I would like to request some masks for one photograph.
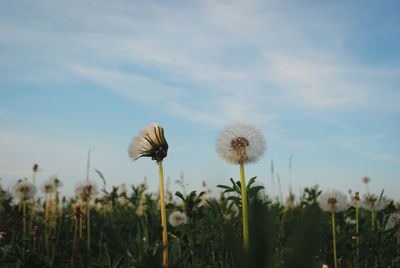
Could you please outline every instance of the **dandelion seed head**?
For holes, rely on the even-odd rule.
[[[128,151],[129,155],[134,161],[141,157],[150,157],[154,160],[158,162],[162,161],[167,155],[168,149],[168,144],[164,136],[164,129],[156,123],[152,123],[144,128],[133,140],[129,147]]]
[[[61,181],[60,181],[56,175],[54,175],[50,177],[50,180],[52,180],[54,185],[55,185],[56,188],[62,187],[63,185]]]
[[[96,183],[92,181],[88,180],[86,180],[76,185],[75,190],[76,195],[82,197],[86,198],[97,194],[98,192],[98,188]]]
[[[235,123],[224,128],[219,134],[217,138],[217,151],[220,157],[229,163],[235,164],[244,163],[249,163],[257,161],[263,154],[266,148],[265,141],[263,134],[257,129],[253,126],[249,124],[239,123]]]
[[[368,184],[370,182],[370,178],[368,177],[363,177],[362,180],[364,184]]]
[[[385,230],[390,230],[388,229],[396,228],[400,226],[400,212],[394,212],[392,213],[391,213],[388,219],[387,223],[385,227]],[[400,228],[396,233],[396,235],[400,235]]]
[[[347,199],[346,195],[345,195],[340,192],[336,190],[331,190],[322,194],[321,194],[318,201],[321,208],[326,211],[334,212],[341,211],[345,209],[347,204]]]
[[[0,201],[5,200],[11,199],[11,195],[9,191],[2,189],[1,185],[0,187]]]
[[[17,199],[29,199],[33,197],[36,193],[37,190],[35,185],[34,185],[26,180],[20,180],[14,185],[13,190],[13,196]]]
[[[42,181],[41,188],[40,186],[42,192],[48,194],[53,193],[55,190],[55,185],[53,180],[52,179],[48,179],[50,180],[47,180],[43,182]]]
[[[360,203],[360,207],[364,208],[365,209],[370,210],[374,209],[376,211],[381,211],[391,202],[384,197],[378,198],[376,195],[372,194],[366,194],[368,195],[364,195],[364,197]]]
[[[169,217],[169,223],[172,225],[170,226],[176,227],[183,223],[187,224],[187,216],[185,214],[178,211],[174,211],[176,212],[171,213]]]

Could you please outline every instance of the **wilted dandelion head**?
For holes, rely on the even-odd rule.
[[[53,193],[55,190],[55,185],[53,180],[51,179],[45,181],[41,184],[41,188],[40,186],[42,192],[48,194]]]
[[[217,138],[217,151],[220,157],[229,163],[235,164],[244,163],[249,163],[257,161],[263,154],[265,150],[266,146],[265,140],[263,134],[257,129],[253,126],[249,124],[239,123],[235,123],[224,128],[219,134]]]
[[[185,214],[178,211],[174,211],[176,212],[171,213],[169,217],[169,223],[172,225],[170,226],[176,227],[183,223],[187,223],[187,216]]]
[[[150,157],[158,163],[164,159],[167,155],[168,149],[168,144],[165,138],[164,133],[164,129],[157,124],[153,123],[144,128],[133,140],[129,147],[128,151],[129,155],[133,160],[137,160],[141,157]]]
[[[370,178],[368,177],[364,177],[363,176],[362,181],[364,184],[368,184],[370,182]]]
[[[400,212],[393,212],[395,213],[391,213],[388,219],[387,223],[385,227],[385,230],[390,230],[388,229],[396,228],[400,226]],[[400,235],[400,229],[395,233]]]
[[[26,180],[20,180],[14,185],[13,190],[13,196],[17,199],[27,199],[31,198],[35,195],[37,190],[35,185],[34,185]]]
[[[97,194],[98,192],[98,188],[96,183],[92,181],[88,180],[86,180],[76,185],[75,189],[75,193],[77,196],[86,198]]]
[[[330,190],[330,191],[323,193],[319,198],[319,204],[322,209],[326,211],[334,212],[341,211],[345,209],[347,204],[347,199],[346,195],[345,195],[340,192],[336,190]]]

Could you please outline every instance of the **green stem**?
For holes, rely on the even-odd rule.
[[[244,165],[242,161],[240,164],[241,184],[242,205],[243,223],[243,241],[245,250],[247,251],[249,247],[249,239],[248,220],[248,212],[247,199],[246,186],[244,170]]]
[[[164,249],[163,254],[163,265],[165,268],[168,264],[168,250],[167,243],[168,245],[167,234],[166,214],[165,207],[164,189],[163,170],[162,161],[161,161],[157,164],[159,164],[159,171],[160,191],[161,211],[161,218],[163,231],[162,236]]]
[[[333,243],[334,259],[334,264],[335,268],[337,268],[338,267],[337,262],[336,247],[336,243],[335,226],[335,220],[334,213],[332,210],[332,227],[333,239]]]
[[[87,200],[87,245],[88,253],[90,256],[90,197],[88,197]]]
[[[372,231],[374,231],[375,223],[375,211],[373,206],[372,209],[371,213],[372,212],[371,214],[372,226]]]
[[[23,249],[22,254],[24,257],[25,251],[26,235],[26,202],[24,198],[23,201],[23,230]]]
[[[358,201],[357,199],[355,200],[356,204],[355,202],[356,208],[356,257],[358,263],[359,251],[359,212]]]

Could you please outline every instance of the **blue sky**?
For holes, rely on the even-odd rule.
[[[270,195],[277,195],[277,173],[285,193],[291,185],[297,195],[303,187],[319,184],[322,189],[336,188],[345,192],[349,189],[366,193],[360,178],[368,175],[371,179],[370,189],[377,193],[384,188],[387,195],[398,200],[400,193],[400,105],[400,3],[396,1],[301,1],[210,1],[9,1],[1,5],[0,16],[0,175],[2,186],[9,187],[19,178],[30,177],[33,164],[38,163],[41,169],[38,178],[39,183],[56,173],[64,183],[64,192],[69,195],[77,182],[85,178],[87,150],[92,149],[92,165],[91,178],[100,182],[93,169],[102,170],[110,185],[141,183],[146,175],[150,190],[157,190],[157,168],[148,158],[133,162],[128,158],[127,149],[133,137],[147,124],[156,122],[163,126],[170,146],[169,154],[164,163],[165,173],[171,178],[170,190],[181,190],[174,182],[183,171],[188,190],[200,190],[202,180],[217,193],[216,184],[229,184],[229,177],[238,177],[238,168],[219,159],[215,150],[215,140],[222,127],[237,121],[251,122],[263,131],[267,142],[267,152],[261,160],[246,167],[246,177],[257,176]],[[275,178],[271,178],[270,161],[274,162]],[[292,156],[292,168],[289,172],[289,157]]]

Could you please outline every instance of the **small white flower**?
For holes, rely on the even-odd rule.
[[[176,212],[171,213],[169,217],[169,223],[174,227],[176,227],[183,223],[187,224],[187,216],[185,214],[178,211],[174,211]]]
[[[345,222],[347,225],[356,225],[356,220],[351,218],[352,217],[346,217]]]
[[[20,180],[14,185],[13,190],[13,196],[17,199],[29,199],[33,197],[36,193],[36,186],[26,180]]]
[[[400,212],[393,212],[395,213],[391,213],[388,219],[387,223],[385,227],[385,230],[388,230],[400,226]],[[400,228],[396,233],[396,234],[400,235]]]
[[[168,148],[168,144],[164,136],[164,129],[157,124],[154,123],[147,126],[136,136],[134,138],[128,150],[129,155],[134,161],[141,157],[151,157],[152,160],[156,160],[157,163],[163,160],[167,155]]]
[[[326,211],[334,212],[341,211],[345,209],[347,204],[347,196],[338,191],[334,190],[329,190],[331,191],[326,192],[321,195],[320,196],[318,201],[321,208]]]
[[[236,123],[228,126],[222,130],[217,138],[217,151],[220,157],[229,163],[235,164],[244,163],[249,163],[257,161],[263,154],[266,147],[266,143],[263,134],[257,129],[253,126],[249,124],[240,123]]]
[[[77,196],[84,197],[89,197],[97,194],[98,192],[98,188],[96,183],[92,181],[86,180],[77,185],[75,188],[75,192]]]

